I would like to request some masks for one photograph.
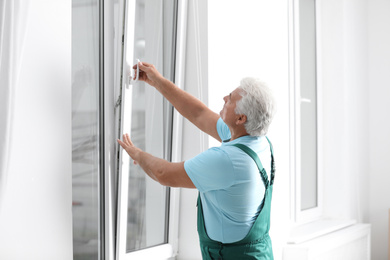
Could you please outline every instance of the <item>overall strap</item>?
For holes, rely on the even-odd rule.
[[[268,188],[268,185],[273,185],[274,181],[275,173],[275,165],[274,161],[273,148],[272,144],[268,138],[267,136],[266,138],[270,146],[271,158],[271,180],[269,183],[268,177],[262,164],[259,158],[255,152],[247,146],[242,144],[236,143],[238,144],[234,144],[231,146],[235,146],[239,148],[250,156],[255,162],[261,174],[263,182],[266,188]]]
[[[251,149],[245,145],[237,143],[238,144],[232,144],[232,146],[234,146],[240,149],[247,154],[254,160],[261,175],[263,183],[264,183],[266,189],[268,188],[269,184],[268,176],[267,175],[265,171],[259,158],[255,152]]]
[[[270,146],[271,156],[271,181],[270,185],[273,185],[275,174],[275,165],[273,152],[273,148],[272,144],[268,138],[267,136],[266,138]]]

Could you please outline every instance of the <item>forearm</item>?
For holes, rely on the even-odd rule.
[[[166,168],[168,163],[167,161],[153,156],[143,151],[139,151],[135,156],[134,154],[134,159],[145,172],[146,174],[154,180],[162,184],[161,181],[163,178],[164,172],[164,168]]]
[[[136,163],[140,165],[147,175],[151,177],[154,180],[165,186],[177,187],[196,188],[187,174],[184,168],[184,162],[172,163],[154,156],[145,152],[138,148],[133,145],[128,134],[123,134],[123,141],[117,140],[122,147]]]
[[[196,188],[187,174],[184,168],[184,162],[174,163],[159,158],[142,151],[134,158],[138,158],[137,162],[147,175],[162,185],[172,187]]]
[[[155,87],[175,108],[181,115],[199,127],[197,120],[205,111],[209,110],[207,106],[197,98],[181,89],[173,83],[167,79],[163,78]]]
[[[215,127],[219,118],[218,114],[212,111],[203,103],[195,97],[179,88],[170,81],[164,78],[156,69],[153,64],[143,63],[138,63],[140,71],[139,72],[139,79],[156,88],[175,108],[179,113],[190,121],[201,130],[220,141],[220,138]],[[132,68],[137,69],[136,64]]]

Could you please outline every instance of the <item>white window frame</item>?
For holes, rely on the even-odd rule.
[[[299,23],[299,0],[289,0],[289,55],[290,59],[289,63],[290,87],[290,154],[291,157],[290,162],[291,182],[290,180],[291,200],[291,208],[290,212],[291,218],[296,224],[302,224],[323,218],[323,157],[322,153],[323,149],[322,139],[322,111],[321,58],[321,51],[320,13],[317,0],[315,0],[316,40],[316,83],[317,91],[316,95],[317,99],[317,206],[310,209],[301,210],[301,176],[300,127],[300,105],[302,101],[300,94],[300,43],[299,34],[300,30]]]
[[[167,259],[174,259],[178,252],[179,216],[179,207],[180,189],[176,188],[171,188],[170,195],[168,229],[168,242],[164,244],[128,253],[126,252],[127,212],[127,198],[130,160],[128,156],[122,156],[123,149],[120,149],[120,162],[122,166],[118,177],[119,181],[118,192],[118,219],[117,228],[116,255],[116,260],[153,259],[160,260]],[[184,81],[185,61],[186,32],[187,18],[187,6],[188,0],[179,0],[178,3],[177,29],[175,71],[175,83],[179,86],[183,86]],[[172,153],[172,162],[178,162],[182,160],[181,156],[182,142],[182,117],[174,110],[173,122]],[[126,87],[122,87],[122,100],[125,100],[125,95],[131,95],[131,91],[126,90]],[[130,132],[130,129],[124,129],[123,124],[130,127],[130,124],[122,122],[125,120],[131,120],[131,118],[125,118],[121,121],[123,132]],[[122,116],[126,109],[130,109],[132,104],[122,104],[121,109]],[[119,13],[123,15],[124,0],[119,0],[121,7]],[[122,80],[122,86],[128,85],[128,80],[125,76]],[[123,75],[128,74],[128,68],[124,67]],[[135,4],[135,0],[128,0],[128,4]],[[121,28],[119,33],[123,34],[122,30],[126,30],[126,28]],[[124,47],[124,53],[120,54],[126,57],[126,51]],[[128,26],[134,28],[134,23]],[[131,97],[126,99],[131,102]],[[128,110],[126,114],[132,114]],[[117,62],[121,62],[120,58]]]

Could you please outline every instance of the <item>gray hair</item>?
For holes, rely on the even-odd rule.
[[[239,94],[243,97],[236,103],[235,114],[243,114],[247,116],[247,120],[244,126],[248,134],[252,136],[262,136],[266,134],[271,123],[275,112],[275,106],[276,106],[271,90],[261,81],[258,79],[249,77],[241,79],[239,90]]]

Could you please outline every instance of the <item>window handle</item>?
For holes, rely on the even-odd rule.
[[[135,70],[133,75],[132,65],[129,69],[130,71],[129,81],[128,79],[129,85],[132,83],[136,83],[139,79],[139,66],[140,60],[138,59],[136,59],[137,68],[136,71]],[[135,76],[135,80],[134,78]]]

